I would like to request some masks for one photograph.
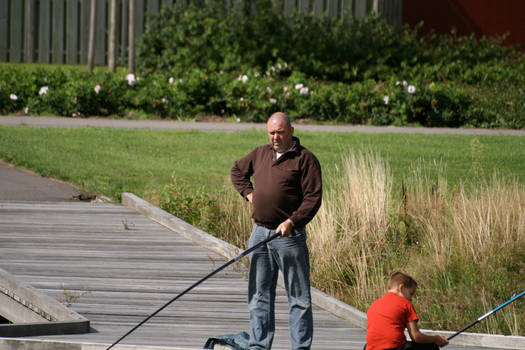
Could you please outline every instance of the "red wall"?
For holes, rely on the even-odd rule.
[[[413,26],[424,20],[424,25],[421,31],[423,34],[433,28],[437,33],[450,33],[451,28],[455,27],[458,35],[468,35],[473,33],[479,36],[483,35],[488,36],[508,34],[505,45],[521,44],[525,45],[525,0],[403,0],[403,23]]]

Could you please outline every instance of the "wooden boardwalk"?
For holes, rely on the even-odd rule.
[[[0,267],[26,283],[66,304],[91,321],[92,332],[88,334],[34,337],[38,339],[110,344],[183,290],[225,262],[224,258],[193,243],[185,238],[136,212],[119,204],[71,202],[14,202],[0,201]],[[191,349],[202,349],[205,340],[211,336],[248,330],[248,314],[245,300],[247,288],[245,270],[241,265],[223,270],[172,304],[124,340],[122,344],[169,346]],[[314,310],[315,332],[313,350],[361,350],[364,343],[365,331],[317,307]],[[287,326],[287,302],[283,290],[279,287],[276,308],[276,335],[273,349],[290,349]],[[464,347],[450,346],[446,349],[465,349]]]

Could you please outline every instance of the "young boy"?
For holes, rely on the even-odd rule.
[[[411,302],[412,298],[416,291],[417,287],[417,282],[410,276],[401,272],[396,272],[390,278],[387,286],[388,290],[387,294],[375,301],[370,307],[367,312],[367,332],[365,350],[436,350],[448,344],[447,339],[440,335],[429,336],[421,333],[417,324],[418,317]],[[407,328],[412,341],[408,343],[404,333],[404,328]]]

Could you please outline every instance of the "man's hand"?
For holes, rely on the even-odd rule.
[[[252,191],[251,193],[249,193],[246,197],[247,200],[251,203],[252,203],[253,193]]]
[[[281,237],[289,237],[293,230],[293,226],[291,222],[287,220],[286,220],[283,222],[277,227],[276,232],[281,232]]]

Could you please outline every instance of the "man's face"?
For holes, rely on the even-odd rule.
[[[273,118],[269,120],[267,127],[268,135],[273,148],[277,152],[282,153],[287,151],[291,147],[293,142],[292,139],[294,128],[290,126],[287,126],[283,119],[277,118]]]

